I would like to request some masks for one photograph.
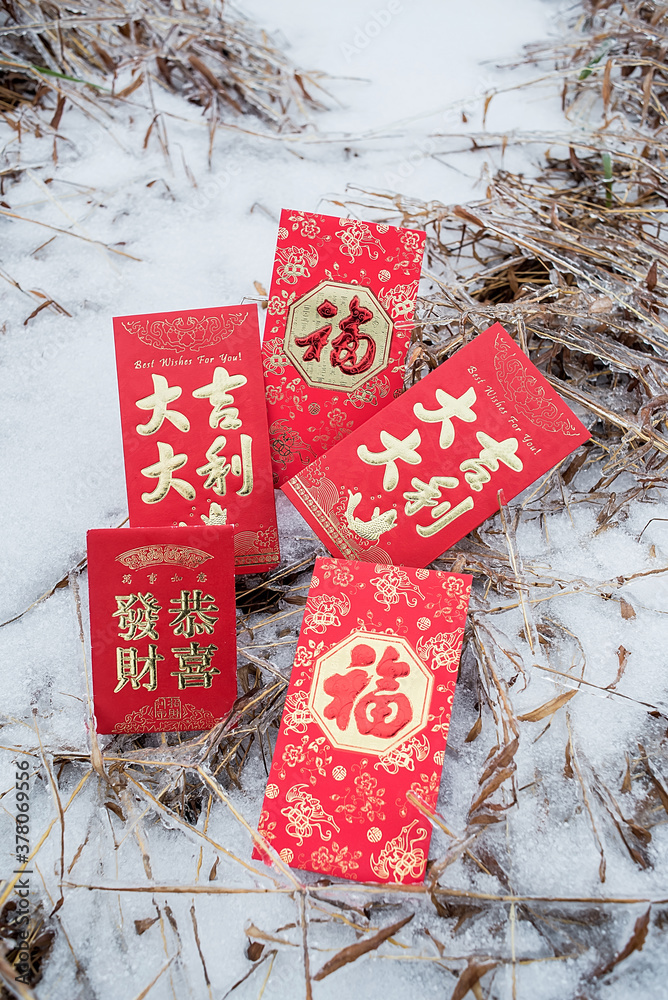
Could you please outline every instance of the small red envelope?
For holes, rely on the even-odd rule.
[[[502,489],[507,500],[513,498],[591,436],[498,322],[453,356],[345,440],[286,483],[283,490],[334,555],[397,565],[426,566],[498,509],[498,491]]]
[[[102,733],[138,733],[208,729],[228,713],[237,694],[233,528],[225,526],[193,528],[143,528],[90,530],[87,535],[90,615],[94,704],[98,730]]]
[[[406,797],[410,792],[431,811],[437,802],[472,577],[441,572],[320,558],[316,562],[258,829],[284,862],[296,868],[363,881],[417,883],[424,879],[431,833],[429,819]],[[269,859],[256,849],[254,857]]]
[[[235,528],[234,547],[237,574],[263,571],[277,564],[280,557],[270,458],[256,305],[241,305],[221,308],[119,317],[114,319],[115,341],[129,511],[131,526],[192,526],[229,524]]]
[[[296,211],[282,210],[262,347],[274,481],[279,486],[389,403],[402,390],[405,363],[421,269],[425,236],[423,232],[355,220]]]

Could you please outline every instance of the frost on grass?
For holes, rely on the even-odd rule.
[[[226,2],[205,3],[191,0],[175,4],[152,0],[137,5],[117,0],[96,0],[75,5],[41,0],[6,1],[0,11],[0,112],[20,144],[23,132],[46,141],[56,160],[58,143],[68,144],[62,116],[68,105],[80,107],[94,120],[110,119],[130,101],[133,107],[152,111],[146,142],[154,128],[167,144],[167,129],[155,102],[155,90],[176,94],[203,109],[213,133],[220,121],[252,113],[271,128],[299,129],[308,110],[319,106],[315,97],[318,76],[297,70],[256,26]],[[15,148],[5,152],[4,174],[10,174]],[[24,168],[14,160],[17,170]]]
[[[269,576],[241,579],[238,589],[239,698],[232,716],[208,733],[97,739],[91,726],[79,616],[85,621],[85,571],[72,551],[72,575],[44,582],[44,599],[5,629],[3,758],[29,760],[32,777],[32,851],[35,953],[42,961],[31,981],[37,997],[253,997],[428,996],[620,998],[658,995],[664,986],[668,785],[666,684],[666,412],[668,345],[665,302],[668,261],[660,234],[667,179],[661,154],[667,98],[661,65],[668,4],[588,5],[563,50],[532,52],[544,76],[558,62],[568,123],[561,134],[498,137],[499,145],[530,142],[540,164],[533,180],[501,172],[490,178],[485,198],[462,206],[420,202],[397,195],[357,194],[356,211],[427,228],[427,281],[408,379],[419,378],[498,318],[593,431],[591,441],[438,561],[438,567],[473,573],[474,589],[426,881],[423,888],[360,886],[291,870],[277,858],[272,869],[251,860],[268,768],[311,572],[320,545],[289,504],[278,496],[283,563]],[[0,892],[1,932],[9,963],[15,956],[10,928],[13,874]],[[2,789],[6,828],[14,816],[13,769],[7,768]],[[122,521],[121,500],[107,515]],[[412,793],[419,804],[419,768]]]

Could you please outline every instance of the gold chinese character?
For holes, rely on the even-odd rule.
[[[207,464],[196,469],[197,474],[206,477],[204,484],[204,489],[212,489],[219,495],[226,495],[226,478],[231,470],[231,466],[224,457],[217,454],[226,444],[226,438],[223,434],[215,438],[206,452]]]
[[[399,475],[396,460],[400,459],[412,465],[420,464],[422,460],[416,450],[422,441],[419,432],[416,428],[404,439],[398,439],[385,430],[380,430],[380,440],[386,450],[379,452],[371,452],[366,445],[358,445],[357,452],[360,459],[368,465],[385,465],[383,480],[383,490],[392,491],[398,485]]]
[[[485,483],[489,482],[491,478],[490,472],[496,472],[499,467],[499,462],[503,462],[507,467],[516,472],[523,470],[523,463],[517,456],[518,440],[514,438],[509,438],[501,442],[482,432],[477,432],[476,437],[482,448],[477,459],[466,460],[460,464],[460,468],[465,474],[465,478],[473,490],[480,491]]]
[[[212,382],[193,391],[192,396],[200,399],[209,398],[212,408],[209,419],[210,427],[215,428],[220,426],[225,430],[239,429],[243,423],[239,418],[239,411],[234,405],[234,399],[231,392],[247,384],[247,378],[242,375],[230,375],[224,367],[220,366],[215,368]]]
[[[132,578],[130,574],[125,574],[122,579],[122,583],[127,584],[131,584],[132,580]]]
[[[452,508],[450,502],[444,501],[432,510],[432,518],[436,518],[432,524],[426,526],[418,525],[416,529],[418,534],[423,537],[430,537],[444,528],[458,517],[470,510],[474,507],[474,501],[472,497],[468,497]]]
[[[173,648],[172,653],[177,657],[179,665],[178,671],[174,671],[169,675],[178,677],[178,690],[194,687],[210,688],[213,676],[221,673],[218,669],[211,666],[211,660],[218,647],[214,645],[200,647],[197,641],[192,641],[189,648]]]
[[[219,611],[218,607],[213,603],[214,599],[212,595],[203,595],[201,590],[194,590],[191,597],[190,591],[182,590],[180,599],[171,599],[170,604],[178,606],[170,609],[170,613],[176,615],[170,624],[176,635],[181,634],[188,638],[203,632],[212,633],[219,616],[211,614]]]
[[[171,445],[158,441],[159,458],[157,462],[141,470],[142,474],[148,477],[158,478],[158,482],[153,492],[142,492],[142,500],[146,503],[156,503],[161,501],[165,498],[172,486],[182,497],[188,500],[193,500],[197,492],[187,481],[177,478],[173,478],[173,472],[184,466],[189,458],[186,454],[179,454],[175,456]]]
[[[428,423],[441,423],[439,442],[441,449],[448,449],[452,444],[455,437],[455,430],[453,424],[454,416],[467,423],[477,420],[477,416],[471,407],[476,401],[476,394],[474,388],[470,387],[461,397],[457,399],[438,387],[435,391],[436,399],[440,406],[435,410],[428,410],[419,402],[414,405],[413,411],[419,420]]]
[[[155,573],[150,573],[148,577],[151,584],[155,583],[157,579],[157,574]]]
[[[202,572],[198,574],[197,579],[198,582],[206,582],[207,580],[207,575]]]
[[[148,644],[148,656],[138,658],[138,650],[134,647],[127,648],[117,647],[117,685],[113,693],[118,693],[129,681],[133,690],[138,690],[141,685],[148,691],[155,691],[157,687],[157,662],[165,659],[157,650],[157,644]],[[148,680],[142,685],[140,684],[141,680],[148,673]],[[144,663],[143,667],[139,670],[139,663]]]
[[[242,496],[249,495],[253,490],[252,443],[252,437],[243,433],[240,435],[241,451],[241,456],[237,455],[233,455],[231,460],[232,474],[238,476],[243,474],[243,481],[241,489],[237,490],[237,495]]]
[[[427,484],[417,478],[410,480],[414,490],[403,493],[404,498],[407,502],[405,506],[405,513],[410,516],[416,513],[425,507],[433,507],[440,499],[440,490],[456,488],[460,481],[454,477],[444,476],[442,477],[432,477]]]
[[[172,577],[171,580],[173,582],[179,582],[182,580],[182,576],[179,575],[175,573]]]
[[[241,455],[236,454],[232,455],[229,464],[225,455],[219,455],[220,450],[226,446],[226,439],[224,435],[217,436],[205,454],[209,463],[196,469],[197,474],[206,477],[204,484],[204,489],[210,489],[222,496],[226,494],[226,479],[230,472],[235,476],[243,476],[242,486],[236,493],[240,496],[246,496],[252,492],[254,483],[252,460],[252,436],[242,433],[240,437]],[[209,521],[205,523],[216,523]]]
[[[168,720],[180,719],[182,712],[181,699],[177,696],[175,697],[161,697],[156,699],[154,703],[154,715],[155,719]]]
[[[165,419],[169,420],[176,428],[183,432],[188,432],[190,425],[188,418],[180,412],[167,410],[168,405],[180,397],[182,393],[182,388],[177,386],[170,388],[167,380],[164,376],[157,374],[152,375],[154,391],[151,395],[137,401],[135,406],[147,410],[154,410],[149,423],[137,425],[136,429],[140,435],[150,435],[159,430]]]
[[[128,629],[125,634],[119,630],[118,636],[125,640],[134,640],[146,637],[157,640],[158,636],[156,625],[161,607],[152,593],[148,592],[115,597],[117,604],[117,609],[112,616],[119,618],[119,629]],[[135,609],[134,604],[140,604]]]

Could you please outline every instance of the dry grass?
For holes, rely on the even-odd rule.
[[[253,867],[208,833],[212,809],[224,808],[252,841],[259,837],[238,811],[229,792],[242,784],[245,764],[253,757],[269,762],[288,679],[271,660],[272,650],[294,641],[314,555],[238,592],[241,695],[230,717],[206,733],[116,739],[101,752],[94,738],[91,758],[51,748],[56,817],[33,849],[32,861],[52,832],[62,838],[69,807],[91,780],[99,784],[119,841],[134,837],[143,860],[146,882],[78,881],[74,867],[90,848],[84,839],[70,859],[60,853],[57,884],[66,914],[69,895],[83,888],[115,898],[138,892],[155,901],[156,915],[134,927],[139,936],[159,921],[164,942],[182,938],[169,898],[280,892],[295,899],[295,923],[279,928],[246,927],[248,972],[226,995],[251,978],[261,996],[280,953],[300,951],[307,998],[317,981],[382,945],[381,957],[439,969],[446,997],[516,997],[522,968],[537,962],[578,961],[582,997],[592,998],[646,942],[659,942],[668,924],[668,899],[647,893],[606,892],[612,861],[622,851],[638,871],[652,871],[652,828],[666,821],[668,789],[661,769],[667,743],[651,724],[668,720],[668,704],[618,690],[630,653],[620,644],[616,677],[605,686],[592,682],[580,640],[553,615],[560,597],[578,594],[619,609],[620,618],[631,622],[641,608],[626,588],[634,580],[668,572],[666,565],[604,581],[560,573],[522,559],[516,531],[526,518],[546,524],[549,513],[585,504],[596,512],[596,535],[620,524],[635,501],[653,502],[668,485],[668,437],[664,423],[668,398],[668,255],[660,236],[668,197],[666,144],[668,3],[586,3],[584,14],[559,50],[533,50],[530,58],[558,64],[567,115],[578,123],[577,142],[551,135],[498,137],[499,147],[515,140],[549,148],[534,181],[502,171],[489,180],[486,198],[462,208],[382,193],[358,192],[352,205],[394,222],[426,228],[432,290],[421,300],[420,321],[411,350],[409,382],[420,378],[495,320],[500,320],[560,393],[585,414],[593,439],[541,481],[521,506],[509,510],[501,500],[499,520],[482,533],[474,532],[438,563],[476,578],[458,697],[476,717],[465,742],[487,747],[465,823],[457,834],[415,797],[413,801],[447,837],[448,851],[431,861],[424,887],[335,884],[287,868],[276,856],[274,870]],[[134,62],[135,77],[151,74],[212,108],[231,102],[267,117],[286,115],[282,88],[302,84],[282,63],[275,69],[266,49],[255,50],[248,74],[262,67],[257,88],[225,68],[223,33],[237,30],[219,20],[216,37],[182,46],[194,8],[170,25],[157,4],[135,27],[110,5],[110,19],[37,29],[21,34],[23,68],[4,82],[11,94],[26,86],[26,101],[7,96],[5,114],[18,123],[28,104],[35,123],[47,85],[57,101],[80,86],[35,69],[35,64],[72,75],[114,70],[119,51]],[[565,735],[558,777],[564,794],[577,796],[597,853],[599,891],[544,895],[518,890],[513,872],[512,817],[524,788],[518,788],[516,754],[559,723]],[[607,698],[643,711],[648,722],[620,763],[620,785],[614,789],[588,760],[572,715],[575,698]],[[148,829],[161,821],[200,849],[195,881],[159,885],[153,878]],[[334,955],[324,955],[308,941],[311,920],[336,928],[346,924],[356,942]],[[514,709],[515,694],[541,675],[556,681],[556,695],[521,714]],[[218,59],[225,97],[189,56]],[[460,879],[486,876],[494,891],[472,891],[449,884],[456,865]],[[542,947],[530,953],[516,945],[521,924],[534,928]],[[421,917],[410,947],[393,938],[414,912]],[[504,631],[504,613],[518,608],[524,625],[519,638]],[[193,902],[191,917],[206,985],[209,980]],[[67,802],[58,797],[62,775],[79,778]],[[53,6],[31,4],[41,20],[57,21]],[[455,946],[462,929],[474,926],[476,944]],[[62,29],[72,38],[66,63],[57,45]],[[176,955],[165,942],[164,976]],[[0,908],[11,895],[11,881],[0,896]],[[214,852],[216,860],[208,871],[201,865]]]
[[[318,74],[299,72],[263,32],[222,0],[210,4],[194,0],[182,0],[175,4],[154,0],[146,0],[138,5],[118,0],[95,0],[73,5],[55,0],[2,0],[0,7],[0,117],[10,129],[10,135],[20,141],[25,132],[44,141],[45,155],[57,159],[59,142],[67,141],[63,112],[72,105],[103,123],[126,105],[150,112],[145,143],[155,131],[164,147],[168,146],[164,116],[156,109],[155,92],[160,89],[180,95],[201,108],[209,126],[210,144],[218,124],[240,122],[243,114],[254,114],[266,127],[286,133],[303,129],[310,110],[320,107]],[[0,173],[5,184],[21,168],[13,154],[6,152]]]

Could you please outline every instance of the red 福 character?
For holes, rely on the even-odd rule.
[[[298,346],[307,348],[303,356],[303,361],[306,362],[314,360],[319,362],[322,349],[327,342],[329,336],[332,330],[332,325],[328,323],[314,332],[303,337],[295,338],[295,342]],[[327,319],[335,316],[338,310],[336,306],[326,299],[317,309],[318,314],[323,318]]]
[[[341,371],[351,376],[364,373],[370,369],[374,361],[376,349],[375,342],[371,336],[359,332],[359,326],[369,322],[373,317],[372,311],[360,305],[359,298],[356,294],[351,300],[349,315],[340,321],[339,326],[342,332],[333,340],[330,359],[332,366],[340,367]],[[357,360],[357,351],[362,341],[367,343],[365,353],[361,359]]]
[[[398,690],[400,685],[397,678],[406,676],[411,672],[408,664],[399,660],[399,654],[394,647],[388,645],[376,669],[378,679],[376,689],[360,699],[355,708],[355,719],[358,730],[362,735],[370,735],[382,738],[391,738],[412,721],[413,713],[411,703],[407,696]]]
[[[339,728],[343,731],[347,729],[355,700],[368,684],[370,676],[366,670],[359,668],[371,665],[375,659],[375,654],[372,648],[364,644],[359,644],[352,649],[350,667],[356,667],[347,673],[333,675],[324,681],[324,691],[333,699],[323,711],[326,718],[335,720]]]

